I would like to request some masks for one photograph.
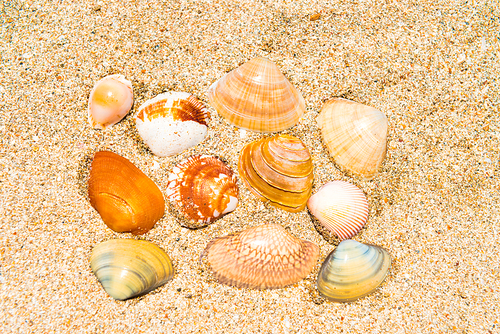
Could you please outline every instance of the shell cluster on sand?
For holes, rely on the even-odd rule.
[[[339,302],[353,301],[374,291],[386,278],[391,262],[388,252],[380,247],[351,240],[366,224],[369,211],[368,202],[362,190],[349,182],[335,181],[326,183],[312,196],[314,177],[313,160],[307,147],[299,138],[285,133],[254,140],[243,148],[239,157],[238,170],[242,182],[258,199],[289,212],[300,212],[307,206],[310,213],[319,221],[318,230],[335,235],[341,242],[323,263],[317,279],[317,290],[327,299]],[[208,243],[200,258],[206,258],[214,277],[221,283],[241,288],[264,289],[280,288],[299,282],[314,270],[320,254],[318,245],[294,236],[279,224],[264,224],[214,239]],[[285,130],[297,124],[305,111],[305,102],[301,94],[269,59],[257,57],[228,73],[211,85],[207,93],[210,105],[232,125],[257,132],[270,133]],[[164,216],[165,204],[163,193],[153,181],[124,157],[112,152],[100,151],[93,156],[88,185],[89,202],[97,211],[106,225],[116,232],[129,232],[135,235],[147,233]],[[207,226],[238,208],[239,196],[236,174],[218,156],[194,155],[176,165],[169,174],[166,196],[170,212],[182,226],[194,229]],[[375,177],[386,154],[387,120],[384,114],[374,108],[351,101],[335,98],[325,103],[317,119],[323,139],[335,162],[344,169],[365,180]],[[90,261],[92,270],[108,294],[119,301],[142,295],[164,284],[174,275],[173,263],[165,252],[150,242],[132,239],[113,239],[94,246]],[[139,107],[134,119],[138,133],[152,153],[160,157],[170,157],[201,143],[207,135],[209,111],[201,101],[191,94],[182,92],[167,92],[150,99]],[[99,80],[89,96],[88,117],[92,127],[104,129],[120,121],[131,109],[133,101],[132,84],[120,75],[112,75]]]

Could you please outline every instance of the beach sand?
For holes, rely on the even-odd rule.
[[[500,12],[496,1],[233,1],[11,1],[0,2],[0,332],[7,333],[334,333],[500,333],[499,177],[500,99]],[[174,261],[175,277],[163,286],[142,297],[122,302],[108,296],[88,266],[91,249],[101,241],[134,236],[112,232],[89,203],[86,185],[91,158],[96,150],[107,149],[126,157],[154,181],[165,194],[168,174],[174,165],[192,155],[202,153],[220,156],[236,171],[239,153],[245,144],[264,136],[229,125],[212,107],[208,137],[200,144],[172,158],[157,158],[140,142],[132,116],[143,102],[165,91],[189,91],[208,105],[207,87],[226,73],[257,55],[272,59],[305,98],[307,111],[297,125],[283,132],[301,138],[311,152],[315,170],[314,190],[330,180],[346,180],[362,188],[371,207],[367,223],[355,240],[385,247],[394,261],[385,283],[372,294],[352,303],[331,303],[319,297],[314,283],[322,261],[336,247],[317,232],[307,210],[292,214],[260,202],[239,180],[240,202],[236,210],[205,229],[191,230],[181,227],[168,211],[152,230],[138,238],[152,241],[166,251]],[[306,280],[282,289],[260,291],[221,286],[197,259],[210,239],[269,222],[282,224],[295,236],[314,242],[321,249],[318,264]],[[389,122],[388,153],[378,176],[369,182],[343,172],[329,155],[315,120],[324,102],[333,97],[342,97],[375,107],[386,115]],[[87,100],[94,83],[107,74],[122,74],[133,83],[135,102],[130,115],[107,131],[93,130],[87,122]]]

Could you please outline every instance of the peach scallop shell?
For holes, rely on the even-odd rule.
[[[143,234],[149,231],[164,214],[165,202],[162,193],[155,183],[129,161],[115,153],[107,151],[100,151],[95,154],[91,167],[88,185],[88,192],[91,205],[96,209],[107,226],[116,232],[130,232],[136,235]]]
[[[211,105],[225,118],[232,124],[238,127],[259,132],[276,132],[289,128],[296,124],[305,111],[305,102],[301,94],[285,77],[273,62],[265,58],[256,57],[225,75],[211,86],[208,91],[208,97]]]
[[[172,278],[174,274],[174,270],[172,262],[168,255],[159,247],[148,241],[131,239],[113,239],[101,243],[94,247],[90,259],[90,265],[93,272],[100,282],[107,293],[116,300],[123,300],[143,295],[162,285]]]
[[[232,211],[237,207],[238,201],[238,190],[236,176],[230,168],[223,162],[214,156],[202,155],[192,157],[177,165],[169,176],[169,182],[167,188],[167,197],[172,204],[172,211],[180,220],[181,225],[191,228],[197,228],[205,226],[220,218],[224,215]]]
[[[330,152],[336,163],[357,175],[367,180],[371,179],[375,176],[385,157],[386,153],[386,145],[388,124],[386,116],[377,109],[365,105],[341,98],[335,98],[325,103],[317,119],[324,140]]]
[[[280,288],[298,282],[307,276],[315,266],[319,256],[319,247],[311,242],[294,237],[281,226],[276,224],[265,224],[212,240],[206,247],[202,255],[206,255],[214,275],[220,283],[242,288],[262,289],[271,288]]]
[[[314,175],[312,161],[308,150],[299,138],[288,135],[279,135],[252,142],[244,147],[241,153],[238,167],[241,178],[249,189],[262,200],[289,212],[298,212],[304,208],[311,193]]]
[[[136,127],[141,137],[154,154],[161,157],[171,156],[179,153],[190,147],[194,146],[201,142],[205,138],[208,129],[207,125],[208,111],[200,100],[191,94],[182,92],[171,92],[161,94],[143,104],[135,117]]]
[[[88,118],[90,125],[94,128],[105,129],[117,123],[124,118],[131,108],[133,103],[133,90],[131,82],[125,79],[124,75],[110,75],[103,78],[96,83],[90,94],[88,106]]]
[[[333,181],[322,186],[317,193],[311,196],[308,201],[307,205],[311,213],[320,221],[321,225],[329,231],[334,233],[342,240],[351,238],[359,232],[366,222],[368,215],[368,203],[364,194],[359,188],[352,184],[342,181]]]

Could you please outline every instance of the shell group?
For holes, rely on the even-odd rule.
[[[169,176],[169,182],[167,188],[167,197],[170,201],[175,215],[179,218],[181,225],[191,228],[196,228],[205,226],[235,209],[238,203],[238,190],[236,176],[232,170],[222,161],[216,157],[205,155],[199,155],[192,157],[177,165]]]
[[[135,117],[136,127],[142,139],[155,155],[162,157],[171,156],[179,153],[190,147],[194,146],[204,140],[208,130],[207,123],[209,114],[203,103],[194,96],[188,93],[180,92],[170,92],[161,94],[143,104]]]
[[[312,191],[313,177],[313,166],[309,151],[299,138],[287,135],[280,135],[272,137],[264,138],[246,145],[241,152],[238,168],[241,177],[247,187],[259,198],[275,206],[290,212],[297,212],[303,210]]]
[[[375,108],[352,101],[340,98],[336,98],[326,102],[323,107],[317,119],[324,141],[336,163],[357,175],[365,179],[371,179],[375,176],[385,157],[388,125],[386,116],[381,112]]]
[[[165,202],[161,191],[152,180],[125,158],[108,151],[100,151],[95,154],[92,162],[88,184],[88,193],[91,205],[96,209],[107,226],[117,232],[130,232],[136,235],[143,234],[149,231],[159,219],[163,216],[165,208]]]
[[[348,302],[356,300],[371,293],[382,284],[388,272],[391,265],[391,260],[387,251],[379,246],[363,244],[353,240],[344,240],[338,246],[326,259],[323,264],[318,275],[317,284],[318,291],[326,298],[333,301],[342,302]]]
[[[104,77],[96,83],[90,94],[88,105],[88,119],[90,124],[93,128],[104,129],[109,127],[117,123],[124,118],[131,108],[133,103],[133,90],[131,82],[125,79],[123,75],[114,74]]]
[[[116,300],[124,300],[142,295],[162,285],[172,278],[174,273],[172,262],[167,254],[157,246],[147,241],[131,239],[113,239],[101,243],[94,247],[90,259],[90,265],[93,272],[100,282],[107,293]]]
[[[273,62],[265,58],[257,57],[226,74],[209,88],[208,97],[211,105],[225,118],[232,124],[238,127],[258,132],[277,132],[288,128],[296,124],[305,111],[305,102],[300,92],[290,83]]]
[[[307,205],[311,213],[320,221],[321,225],[329,231],[333,233],[342,240],[351,238],[359,232],[366,222],[368,217],[368,203],[366,198],[361,189],[350,183],[343,181],[333,181],[325,184],[313,195],[309,199]]]
[[[215,277],[220,283],[243,288],[261,289],[272,288],[280,288],[297,282],[306,277],[313,270],[319,256],[319,248],[311,242],[294,237],[281,226],[276,224],[268,224],[249,228],[240,232],[215,239],[208,244],[204,252]]]

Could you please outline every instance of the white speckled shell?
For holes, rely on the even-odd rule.
[[[133,101],[133,90],[131,82],[125,79],[123,75],[116,74],[107,76],[97,82],[90,93],[88,107],[88,119],[90,124],[93,128],[104,129],[109,127],[117,123],[125,117],[132,107]]]
[[[368,203],[366,198],[362,191],[356,186],[344,181],[333,181],[322,186],[319,191],[309,198],[307,205],[311,213],[320,221],[321,225],[329,231],[334,233],[342,240],[351,238],[358,233],[367,221],[368,213]]]
[[[136,127],[142,139],[155,155],[162,157],[171,156],[180,153],[186,149],[196,145],[203,141],[207,133],[208,129],[207,124],[208,112],[201,101],[189,93],[179,92],[170,92],[161,94],[143,104],[135,117]]]

